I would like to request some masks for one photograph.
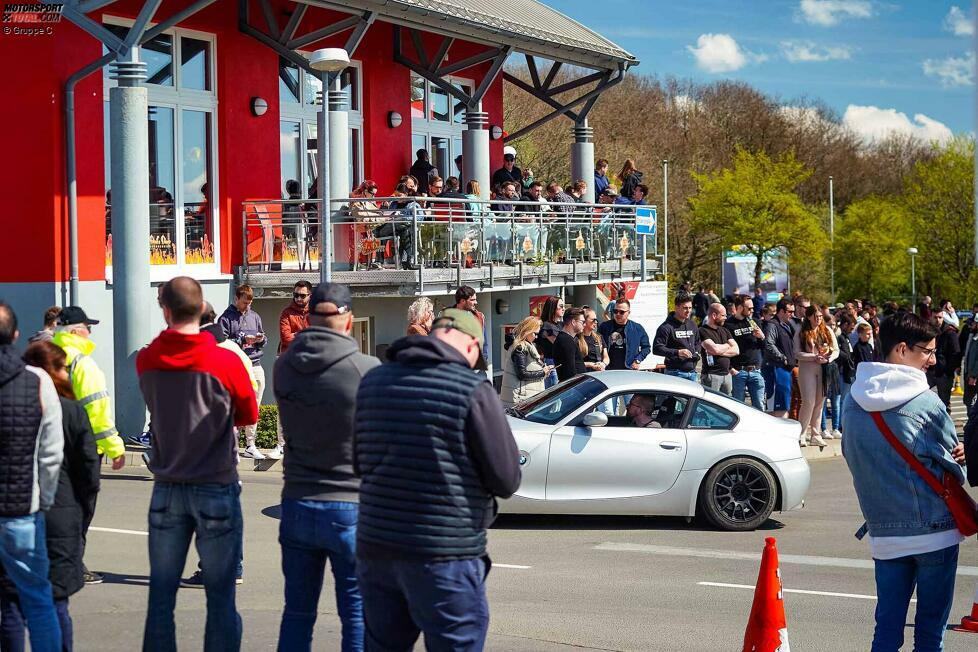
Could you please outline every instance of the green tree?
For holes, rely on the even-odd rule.
[[[726,250],[736,247],[755,256],[754,284],[760,284],[764,256],[781,249],[789,251],[789,261],[820,259],[825,249],[827,238],[816,215],[802,202],[796,190],[812,173],[789,152],[773,159],[763,152],[754,153],[738,147],[731,166],[714,173],[692,174],[699,187],[698,193],[689,199],[693,228],[699,237],[714,236],[717,247]]]
[[[934,158],[918,162],[906,180],[904,198],[914,228],[913,243],[920,251],[917,261],[922,291],[937,298],[946,296],[961,304],[972,299],[978,279],[974,257],[975,220],[974,215],[974,166],[975,144],[973,138],[961,136],[942,146],[934,144]]]
[[[905,203],[900,196],[871,196],[851,203],[841,217],[836,232],[835,263],[837,286],[841,297],[868,297],[879,301],[910,294],[910,261],[906,251],[912,243],[912,229]]]

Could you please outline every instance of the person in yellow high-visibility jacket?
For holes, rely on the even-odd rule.
[[[125,444],[115,428],[109,394],[104,375],[92,357],[96,344],[89,339],[92,326],[99,322],[88,318],[80,307],[68,306],[59,315],[59,326],[51,341],[64,350],[75,398],[86,410],[95,438],[98,453],[111,459],[113,470],[121,469],[124,463]]]

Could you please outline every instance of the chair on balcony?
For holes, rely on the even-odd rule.
[[[246,217],[247,251],[247,264],[258,264],[259,270],[266,271],[280,270],[285,244],[282,222],[281,206],[253,200],[245,200],[244,207]]]

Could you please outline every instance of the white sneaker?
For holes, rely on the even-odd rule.
[[[822,438],[826,440],[830,440],[835,438],[834,437],[831,431],[827,427],[821,434]]]
[[[842,433],[839,429],[834,429],[832,432],[834,438],[838,439],[842,439]]]
[[[257,460],[262,460],[267,458],[255,445],[251,445],[243,451],[242,456],[251,458]]]
[[[277,460],[282,458],[283,454],[283,448],[277,445],[268,455],[268,458]]]
[[[802,447],[807,447],[807,443],[806,438],[804,434],[802,434],[799,439],[799,446]]]

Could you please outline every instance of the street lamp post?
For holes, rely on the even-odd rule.
[[[916,311],[916,295],[915,272],[915,257],[918,253],[918,249],[915,247],[908,247],[907,252],[911,258],[911,274],[912,298],[911,312]]]
[[[320,213],[319,217],[320,279],[322,283],[331,282],[331,220],[328,143],[329,139],[326,95],[331,85],[331,76],[350,66],[349,54],[343,48],[323,48],[313,52],[309,59],[309,67],[321,73],[321,89],[318,94],[319,110],[317,117],[317,191]]]
[[[836,304],[835,274],[834,241],[834,200],[833,177],[829,176],[829,217],[830,239],[831,254],[830,255],[830,268],[831,290],[832,303]]]
[[[665,158],[662,162],[663,168],[663,197],[664,211],[663,255],[662,270],[663,277],[667,280],[668,268],[668,165],[669,161]]]

